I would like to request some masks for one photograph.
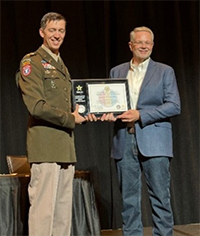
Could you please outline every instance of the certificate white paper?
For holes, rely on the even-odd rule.
[[[105,84],[88,84],[88,90],[89,102],[90,112],[93,113],[108,113],[112,112],[116,113],[122,112],[126,110],[128,110],[127,103],[127,94],[126,90],[125,83],[109,83]]]

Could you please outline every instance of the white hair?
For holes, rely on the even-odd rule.
[[[154,35],[151,29],[147,27],[143,26],[141,27],[137,27],[133,29],[134,30],[130,32],[130,41],[133,42],[135,38],[135,34],[136,32],[140,32],[145,31],[150,33],[152,38],[152,43],[154,40]]]

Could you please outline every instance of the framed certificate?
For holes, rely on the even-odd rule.
[[[79,113],[83,116],[93,112],[96,116],[100,116],[105,113],[109,113],[120,114],[130,109],[129,92],[127,79],[123,78],[110,79],[104,78],[106,79],[72,79],[72,96],[73,106],[75,107],[76,104],[79,104]]]

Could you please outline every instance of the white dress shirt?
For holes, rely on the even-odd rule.
[[[147,68],[149,63],[150,58],[148,58],[148,59],[138,65],[133,64],[131,59],[130,64],[130,68],[127,77],[129,86],[130,100],[131,109],[136,109],[138,99],[141,86],[146,73]]]

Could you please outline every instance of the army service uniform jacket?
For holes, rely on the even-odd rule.
[[[61,63],[56,62],[41,46],[36,52],[26,55],[22,60],[20,64],[20,70],[17,72],[16,77],[17,83],[20,88],[24,102],[30,114],[27,135],[27,152],[29,163],[37,162],[35,163],[46,162],[71,163],[77,162],[76,161],[73,130],[75,126],[75,118],[71,113],[72,109],[71,104],[71,82],[69,72],[61,59]]]

